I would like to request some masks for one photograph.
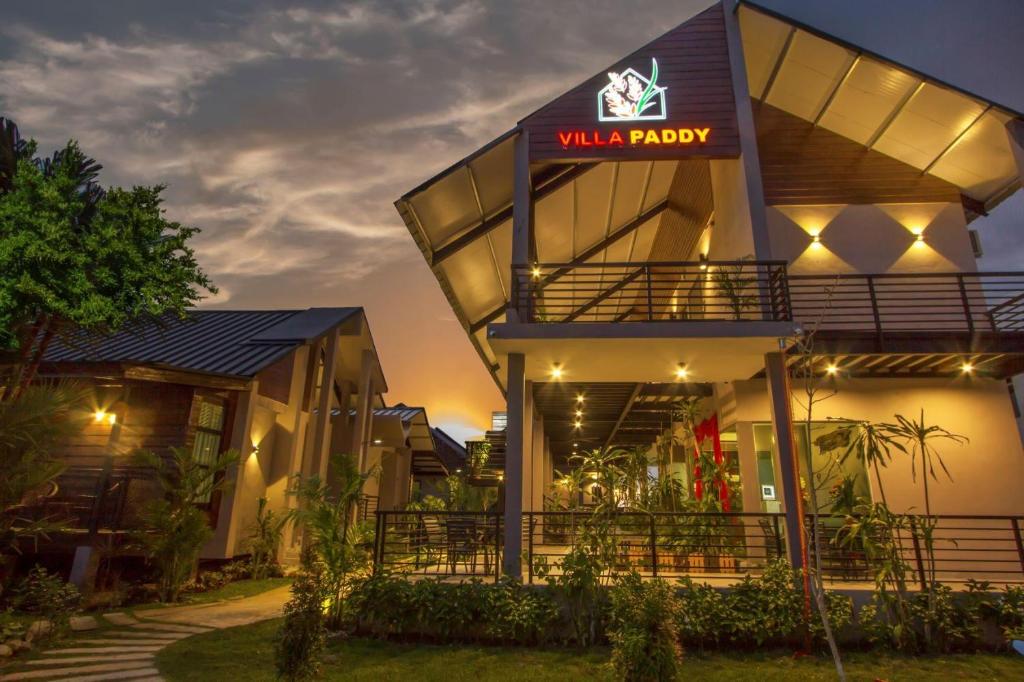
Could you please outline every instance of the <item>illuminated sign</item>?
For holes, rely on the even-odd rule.
[[[595,130],[563,130],[556,133],[563,149],[605,148],[623,148],[627,147],[642,148],[675,147],[707,143],[712,128],[666,128],[633,128],[607,131]]]
[[[665,97],[666,88],[657,85],[658,71],[657,61],[652,58],[651,76],[647,78],[630,67],[621,73],[608,72],[609,83],[598,92],[598,121],[621,121],[665,120],[667,116]]]

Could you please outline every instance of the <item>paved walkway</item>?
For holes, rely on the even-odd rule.
[[[187,637],[217,629],[249,624],[279,616],[289,596],[289,587],[285,586],[251,597],[208,604],[138,610],[131,614],[119,612],[104,614],[94,629],[77,633],[76,637],[58,642],[53,649],[43,651],[38,658],[20,663],[15,662],[0,671],[0,680],[13,682],[21,680],[53,680],[83,682],[107,680],[130,680],[138,682],[162,680],[154,663],[155,654],[168,645]]]

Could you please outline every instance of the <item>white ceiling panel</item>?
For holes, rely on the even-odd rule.
[[[651,208],[663,200],[668,196],[678,165],[679,161],[657,161],[654,164],[648,189],[644,201],[643,210],[645,211]]]
[[[534,226],[537,248],[538,261],[545,263],[557,263],[570,261],[573,256],[573,225],[574,183],[569,183],[535,203],[534,210]]]
[[[615,176],[619,163],[602,163],[576,179],[576,190],[575,255],[580,254],[603,239],[607,233],[609,216],[609,203],[612,199]]]
[[[807,120],[813,120],[839,82],[857,55],[851,51],[803,31],[797,31],[766,100],[769,104]]]
[[[821,126],[862,144],[867,144],[896,108],[920,82],[917,78],[901,70],[862,56],[838,91],[819,122]]]
[[[782,50],[791,29],[787,24],[757,12],[749,11],[741,6],[740,15],[740,24],[743,41],[749,91],[753,97],[760,97]]]
[[[512,234],[512,221],[506,221],[490,233],[489,237],[491,250],[494,256],[495,264],[503,289],[502,294],[507,299],[510,293]]]
[[[489,216],[509,205],[512,199],[514,160],[514,139],[509,139],[473,160],[470,164],[485,215]]]
[[[460,168],[439,180],[424,191],[411,198],[410,202],[421,224],[426,232],[432,248],[436,249],[469,227],[481,222],[479,208],[475,199],[469,174],[466,168]]]
[[[923,170],[984,111],[984,105],[956,92],[927,82],[907,103],[875,145],[874,149]]]
[[[454,283],[455,295],[461,307],[470,321],[478,320],[505,301],[494,265],[487,239],[477,239],[441,264],[441,268],[449,282]]]
[[[646,222],[643,226],[636,231],[630,260],[635,261],[644,261],[648,259],[661,218],[659,215]]]
[[[931,173],[967,190],[969,195],[979,200],[985,201],[1004,188],[1018,175],[1018,169],[1012,151],[1009,147],[1005,124],[1011,117],[991,109],[969,129],[956,144],[931,169]]]

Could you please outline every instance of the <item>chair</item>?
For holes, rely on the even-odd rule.
[[[440,519],[434,515],[420,515],[419,520],[419,528],[417,529],[415,565],[417,569],[421,567],[421,554],[425,554],[425,560],[422,564],[425,569],[436,561],[440,560],[446,544],[445,531]]]
[[[447,533],[447,556],[448,564],[451,574],[455,575],[455,567],[458,562],[469,566],[471,574],[476,572],[476,565],[477,553],[481,543],[477,525],[477,521],[474,517],[458,516],[452,516],[447,519],[446,527]]]

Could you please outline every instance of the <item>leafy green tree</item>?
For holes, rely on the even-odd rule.
[[[159,575],[158,586],[161,600],[167,602],[178,601],[183,586],[195,569],[202,547],[213,535],[205,510],[199,506],[227,486],[227,480],[222,474],[239,459],[236,451],[229,451],[219,454],[212,462],[200,461],[189,448],[171,448],[169,459],[150,452],[137,453],[136,458],[141,464],[153,467],[156,481],[163,495],[146,506],[142,519],[144,529],[135,535],[147,558],[153,561]]]
[[[28,513],[34,502],[64,469],[64,465],[50,454],[58,444],[77,433],[84,427],[86,413],[82,408],[88,395],[82,387],[68,383],[64,384],[31,386],[17,402],[0,402],[0,555],[18,553],[20,541],[39,537],[59,527],[59,519],[40,518]]]
[[[252,527],[252,535],[250,539],[250,569],[251,577],[255,579],[263,579],[268,577],[274,572],[277,561],[277,554],[288,517],[268,508],[268,499],[262,496],[258,501],[256,518]]]
[[[32,380],[51,338],[81,330],[94,334],[114,333],[131,321],[171,313],[180,315],[203,298],[202,291],[217,292],[207,276],[199,267],[188,241],[200,230],[166,219],[162,207],[163,185],[103,189],[96,181],[101,167],[73,141],[47,159],[36,158],[36,142],[22,140],[14,123],[0,118],[0,349],[12,353],[11,369],[0,381],[4,401],[18,398]]]

